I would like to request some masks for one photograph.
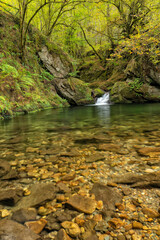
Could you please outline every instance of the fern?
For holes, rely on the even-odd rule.
[[[0,67],[0,68],[3,74],[4,73],[6,75],[11,75],[15,78],[16,78],[20,75],[19,74],[16,68],[8,64],[4,63],[2,63]]]

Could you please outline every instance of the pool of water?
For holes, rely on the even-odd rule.
[[[117,142],[123,145],[128,141],[133,142],[141,138],[142,144],[160,144],[160,104],[127,104],[125,105],[111,105],[89,106],[76,107],[60,109],[54,109],[42,111],[37,113],[20,116],[10,120],[1,121],[0,124],[0,156],[9,160],[13,160],[15,156],[20,153],[24,153],[28,147],[37,147],[41,149],[50,149],[52,148],[57,149],[58,152],[73,148],[86,148],[98,144],[98,139],[100,139],[101,143],[106,141],[113,143]],[[27,158],[27,153],[25,153],[25,158]]]

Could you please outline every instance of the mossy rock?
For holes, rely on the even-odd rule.
[[[81,105],[88,104],[93,102],[93,99],[91,95],[92,90],[88,87],[88,84],[79,79],[71,77],[69,79],[68,77],[68,82],[73,92],[74,90],[74,94],[73,98],[75,102],[77,105]]]
[[[103,96],[105,92],[105,91],[99,88],[95,88],[97,89],[94,89],[94,95],[96,98],[99,97]]]
[[[110,95],[111,99],[112,102],[117,103],[128,103],[137,102],[137,97],[138,97],[135,91],[130,89],[130,85],[129,87],[128,83],[124,82],[116,82],[112,88],[111,91]]]
[[[56,90],[57,92],[60,96],[68,101],[70,105],[82,105],[87,104],[95,102],[94,101],[91,95],[91,91],[93,91],[87,86],[89,85],[79,79],[72,77],[67,78],[69,79],[54,79],[56,87]]]

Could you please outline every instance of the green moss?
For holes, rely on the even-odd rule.
[[[71,89],[76,92],[76,95],[75,100],[78,105],[86,104],[89,103],[93,102],[93,98],[91,96],[91,91],[93,91],[89,88],[89,84],[82,81],[76,78],[71,77],[69,78],[68,79],[68,84],[69,84]]]
[[[98,88],[94,89],[95,98],[96,97],[101,97],[104,93],[104,91],[102,89]]]
[[[0,96],[0,114],[2,117],[3,118],[8,117],[12,115],[11,104],[4,96]]]

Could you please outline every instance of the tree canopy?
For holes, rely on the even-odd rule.
[[[160,23],[159,19],[160,7],[159,1],[141,0],[98,0],[94,1],[90,0],[13,0],[11,4],[9,0],[0,0],[0,9],[18,17],[19,19],[20,41],[21,54],[23,59],[25,48],[27,33],[31,25],[37,28],[48,38],[49,38],[71,54],[74,57],[80,57],[87,52],[91,51],[101,59],[109,56],[117,46],[124,50],[123,44],[128,44],[129,51],[134,53],[134,46],[137,50],[137,45],[141,38],[143,47],[140,51],[142,52],[144,47],[143,43],[146,41],[151,50],[153,50],[153,42],[155,43],[155,51],[159,54],[156,48],[158,44],[156,41],[157,37],[157,30]]]

